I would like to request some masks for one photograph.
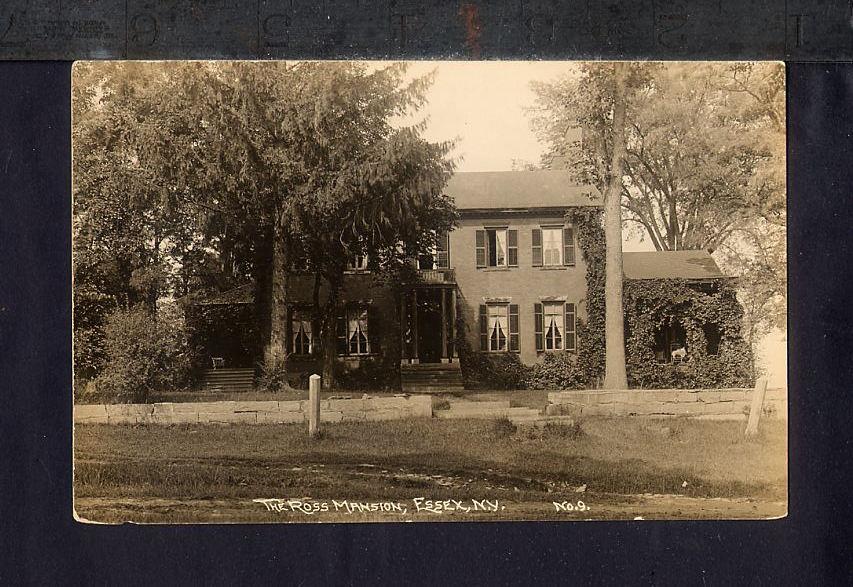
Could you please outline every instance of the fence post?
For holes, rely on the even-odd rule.
[[[747,426],[745,433],[747,437],[753,436],[757,434],[760,415],[762,410],[767,386],[767,381],[764,377],[757,379],[753,394]]]
[[[321,377],[317,374],[312,374],[309,378],[309,436],[313,438],[317,436],[319,432],[320,412],[320,399]]]

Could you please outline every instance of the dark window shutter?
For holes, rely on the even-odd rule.
[[[445,269],[450,267],[449,256],[449,233],[445,233],[438,238],[436,246],[436,254],[435,267],[441,269]]]
[[[479,307],[480,340],[480,351],[488,351],[488,324],[487,309],[486,305],[482,304]]]
[[[568,351],[576,351],[576,317],[575,304],[566,302],[565,307],[564,321],[565,320],[564,328],[565,336],[564,335],[565,344],[564,348]]]
[[[519,306],[516,304],[509,304],[509,329],[510,333],[509,344],[509,350],[513,352],[520,352],[519,329]]]
[[[507,234],[508,266],[518,266],[518,231],[514,229],[507,230]]]
[[[486,267],[487,262],[486,245],[486,230],[476,230],[476,266],[479,268]]]
[[[544,321],[543,304],[539,303],[534,303],[535,329],[536,351],[544,351]]]
[[[532,265],[535,267],[539,267],[543,266],[543,255],[542,240],[543,234],[541,228],[534,228],[532,231]]]
[[[346,313],[344,309],[340,309],[337,317],[336,324],[337,343],[336,348],[337,355],[341,356],[345,356],[348,354],[347,325]]]
[[[572,266],[575,265],[575,256],[574,233],[573,227],[570,226],[563,229],[564,262],[564,265],[568,265]]]
[[[368,306],[368,320],[367,324],[368,336],[368,349],[371,354],[376,354],[381,352],[381,313],[378,308],[372,305]]]

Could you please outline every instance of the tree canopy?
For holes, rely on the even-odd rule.
[[[747,305],[755,308],[747,322],[769,326],[784,323],[785,271],[785,119],[784,66],[774,63],[717,63],[667,64],[631,63],[627,84],[626,151],[621,195],[624,222],[632,234],[649,240],[657,250],[705,249],[713,252],[724,268],[742,278],[740,291]],[[605,63],[585,63],[553,82],[533,84],[538,101],[530,113],[533,127],[547,148],[543,166],[570,170],[577,182],[593,184],[604,194],[612,155],[612,73]]]

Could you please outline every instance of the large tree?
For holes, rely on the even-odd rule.
[[[621,197],[623,217],[629,232],[651,242],[657,250],[705,249],[712,252],[724,268],[742,277],[739,291],[747,311],[747,332],[757,334],[768,326],[781,325],[785,314],[785,271],[784,68],[780,64],[716,63],[694,64],[632,63],[626,114],[626,148]],[[545,167],[569,169],[578,182],[594,184],[605,193],[613,154],[613,110],[608,95],[608,64],[585,64],[553,82],[534,84],[538,104],[532,111],[533,126],[548,149],[543,161]]]
[[[268,362],[279,365],[284,360],[288,277],[294,262],[307,260],[335,297],[346,255],[368,248],[380,259],[402,242],[408,250],[419,237],[428,246],[431,231],[445,228],[452,215],[439,194],[452,168],[446,157],[448,145],[424,142],[420,126],[399,128],[391,123],[423,105],[430,76],[405,82],[405,65],[377,66],[346,63],[262,63],[118,64],[79,67],[74,74],[79,117],[75,124],[75,216],[83,236],[90,227],[111,241],[101,256],[108,262],[130,242],[147,253],[144,259],[135,259],[116,281],[128,285],[133,272],[148,266],[160,268],[152,298],[167,292],[181,295],[209,287],[227,287],[247,278],[254,279],[259,321],[264,327]],[[77,238],[74,258],[80,263],[91,253],[90,239]],[[108,220],[116,214],[127,218],[119,232]]]

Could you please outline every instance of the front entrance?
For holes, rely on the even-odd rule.
[[[417,346],[419,363],[440,363],[442,356],[442,322],[443,318],[441,299],[442,289],[426,289],[418,292],[417,301]]]
[[[455,331],[455,315],[456,292],[454,287],[421,286],[410,289],[401,298],[401,360],[402,364],[433,363],[453,363],[457,355],[454,343]]]

